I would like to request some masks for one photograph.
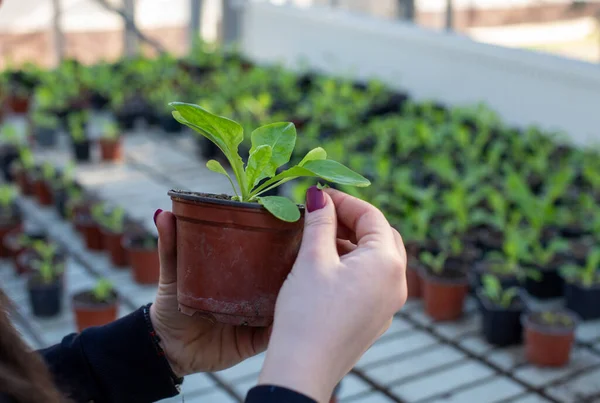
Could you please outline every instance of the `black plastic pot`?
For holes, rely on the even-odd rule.
[[[591,287],[582,286],[581,284],[566,282],[565,285],[565,302],[566,308],[574,312],[583,320],[590,320],[600,318],[600,284],[596,284]]]
[[[45,147],[52,147],[56,145],[57,137],[57,133],[55,129],[49,128],[40,127],[35,130],[35,141],[38,146]]]
[[[521,319],[521,315],[524,311],[524,307],[520,298],[516,298],[513,304],[509,308],[505,308],[492,304],[479,288],[476,293],[479,301],[479,305],[482,316],[482,331],[485,338],[488,343],[501,347],[519,344],[521,343],[523,333]]]
[[[564,294],[564,281],[556,268],[548,269],[544,269],[538,268],[541,275],[541,280],[537,281],[529,277],[526,278],[525,283],[525,288],[528,294],[539,299],[548,299],[562,297]]]
[[[159,117],[159,124],[162,130],[166,132],[167,133],[179,133],[183,130],[182,129],[183,126],[172,117],[173,116],[169,114],[167,115],[163,115]]]
[[[14,176],[11,170],[11,166],[13,162],[19,159],[19,152],[17,148],[13,146],[6,146],[2,151],[0,155],[0,168],[2,171],[2,175],[6,182],[14,182]]]
[[[66,219],[67,217],[67,205],[68,197],[66,189],[62,187],[58,188],[53,188],[53,200],[55,208],[57,212],[61,218]]]
[[[121,127],[124,131],[133,130],[135,126],[136,116],[135,114],[131,113],[122,113],[116,115],[116,119],[118,123],[119,127]]]
[[[76,142],[72,142],[74,156],[77,162],[89,162],[91,159],[91,142],[88,138],[87,140]]]
[[[477,289],[483,286],[482,279],[485,274],[491,274],[497,277],[503,289],[520,286],[520,283],[518,279],[515,275],[508,275],[502,276],[492,272],[488,268],[486,262],[479,262],[475,265],[473,270],[469,272],[470,284],[473,289]]]
[[[62,307],[63,291],[63,282],[61,278],[50,284],[43,284],[35,277],[31,277],[28,281],[27,287],[33,315],[37,317],[52,317],[58,315],[60,312]]]
[[[196,137],[197,150],[201,158],[207,159],[212,159],[219,155],[220,151],[218,147],[214,143],[207,139],[201,136]]]
[[[98,111],[102,110],[103,109],[107,106],[110,101],[107,97],[105,97],[99,93],[95,91],[91,93],[89,98],[90,106],[93,110]]]

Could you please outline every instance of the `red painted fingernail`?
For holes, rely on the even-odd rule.
[[[316,187],[317,186],[313,186],[308,189],[306,196],[306,207],[309,213],[323,208],[326,203],[326,199],[323,191]]]
[[[157,209],[154,214],[153,219],[153,220],[156,226],[156,221],[159,214],[163,212],[163,210],[161,209]]]

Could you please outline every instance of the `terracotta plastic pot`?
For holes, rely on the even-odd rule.
[[[109,231],[105,229],[101,229],[103,240],[103,245],[105,249],[109,252],[111,260],[114,266],[119,267],[124,267],[128,265],[128,256],[126,251],[124,247],[122,246],[123,234],[119,233],[114,233]]]
[[[72,297],[72,306],[78,331],[80,332],[87,328],[105,325],[117,319],[119,301],[117,296],[113,293],[113,298],[109,301],[105,303],[100,303],[96,302],[91,291],[84,291],[76,294]]]
[[[157,247],[151,248],[136,244],[135,238],[129,237],[125,237],[123,240],[123,246],[127,251],[134,281],[139,284],[157,284],[159,280],[160,268],[158,252]]]
[[[94,251],[102,251],[105,249],[104,244],[104,238],[102,233],[98,224],[92,220],[89,216],[79,215],[75,222],[76,227],[82,234],[84,238],[85,242],[87,248]]]
[[[34,194],[40,204],[46,206],[53,205],[53,196],[51,190],[48,185],[44,180],[38,179],[33,182],[33,186]]]
[[[177,219],[177,247],[178,299],[180,311],[192,316],[196,311],[211,316],[218,322],[235,325],[266,326],[272,323],[276,297],[296,258],[300,245],[303,227],[303,218],[294,223],[278,220],[257,203],[239,203],[217,196],[170,190],[169,194],[173,202],[173,212]],[[302,216],[305,209],[301,208]]]
[[[33,239],[42,240],[48,239],[46,235],[43,231],[35,230],[24,231],[21,226],[7,233],[3,240],[3,245],[9,252],[9,256],[13,257],[13,262],[16,274],[20,275],[28,271],[28,268],[23,260],[21,256],[27,249],[20,245],[18,241],[19,237],[24,234]]]
[[[15,171],[15,180],[20,191],[23,195],[27,196],[33,194],[33,186],[29,178],[27,171],[23,170],[24,169],[20,169]]]
[[[407,280],[408,298],[418,299],[422,297],[422,287],[423,289],[422,280],[418,268],[415,268],[415,264],[408,264],[406,274]]]
[[[11,233],[16,231],[21,232],[23,227],[20,220],[12,223],[8,223],[0,226],[0,257],[9,257],[14,256],[14,252],[10,248],[6,246],[5,241],[6,237]]]
[[[458,319],[463,313],[464,300],[468,293],[468,280],[465,274],[459,271],[445,269],[442,275],[435,275],[425,268],[420,271],[423,282],[423,296],[426,312],[434,321],[445,321]]]
[[[30,101],[30,97],[21,97],[12,95],[8,100],[8,105],[11,110],[16,114],[27,114],[29,109]]]
[[[117,140],[101,139],[99,140],[101,155],[101,161],[118,161],[122,160],[123,156],[123,151],[122,142],[120,138],[116,139]]]
[[[576,315],[569,311],[560,311],[569,317],[574,324],[571,326],[551,326],[540,321],[540,313],[532,312],[522,316],[522,322],[525,329],[525,354],[528,361],[535,365],[543,367],[560,367],[565,365],[569,362],[571,350],[575,337],[575,328],[578,322]]]

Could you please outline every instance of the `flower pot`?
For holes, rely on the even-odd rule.
[[[227,197],[171,190],[169,194],[173,202],[173,212],[176,217],[177,240],[178,301],[181,312],[190,315],[199,312],[213,316],[218,322],[235,325],[268,326],[273,319],[276,297],[296,258],[300,245],[303,227],[303,218],[294,223],[278,220],[257,203],[244,203],[232,201]],[[301,208],[302,216],[305,209]]]
[[[160,267],[158,251],[156,244],[154,242],[154,247],[150,247],[144,245],[143,238],[137,238],[133,236],[125,236],[123,239],[123,246],[127,251],[134,281],[139,284],[158,284],[160,272]]]
[[[409,263],[406,273],[407,281],[408,298],[418,299],[422,297],[422,290],[423,286],[421,277],[419,273],[419,269],[413,265]]]
[[[27,114],[29,110],[30,102],[30,97],[13,95],[8,98],[8,105],[9,109],[13,111],[13,113],[18,114]]]
[[[100,326],[110,323],[117,319],[118,307],[118,297],[114,292],[109,301],[100,303],[96,301],[91,291],[85,291],[75,294],[72,298],[72,306],[78,331],[80,332],[89,327]]]
[[[85,242],[87,248],[93,251],[102,251],[105,249],[104,242],[104,238],[99,226],[91,217],[85,214],[79,214],[75,220],[75,224],[78,229],[82,234],[84,238]]]
[[[20,191],[23,195],[28,196],[33,194],[33,185],[26,170],[22,169],[18,169],[15,173],[15,179]]]
[[[183,127],[180,123],[175,120],[171,114],[166,114],[168,115],[163,115],[159,117],[159,123],[161,128],[164,132],[173,134],[174,133],[180,133]]]
[[[600,284],[596,283],[590,287],[586,287],[578,283],[566,282],[565,287],[565,304],[566,308],[576,313],[581,320],[590,320],[600,318]]]
[[[116,139],[100,139],[99,141],[102,161],[118,161],[122,160],[123,156],[123,151],[122,142],[120,138]]]
[[[34,132],[34,136],[35,142],[38,146],[50,148],[55,146],[57,141],[57,132],[55,128],[51,128],[37,127]]]
[[[523,311],[523,304],[520,298],[516,298],[511,306],[506,308],[501,307],[490,302],[480,289],[477,289],[477,295],[482,316],[482,331],[485,338],[488,343],[501,347],[519,344],[522,340],[523,331],[521,321],[521,315]]]
[[[19,237],[24,234],[33,239],[38,240],[46,240],[47,236],[43,231],[34,229],[25,231],[20,227],[18,227],[7,233],[3,240],[2,246],[8,250],[8,254],[12,257],[16,274],[19,275],[26,272],[28,269],[20,256],[27,250],[18,242]]]
[[[63,187],[54,187],[52,190],[52,195],[54,206],[57,212],[61,218],[66,219],[68,215],[67,207],[68,197],[66,189]]]
[[[519,287],[520,283],[518,279],[515,274],[499,274],[493,271],[490,267],[489,262],[483,261],[475,264],[474,269],[469,273],[471,286],[474,290],[483,286],[482,279],[485,274],[491,274],[498,278],[503,289],[514,287]]]
[[[36,179],[33,183],[34,194],[38,201],[40,205],[46,206],[53,205],[53,201],[52,194],[48,185],[45,181],[41,179]]]
[[[74,157],[77,162],[89,162],[91,159],[91,141],[88,139],[84,139],[86,140],[76,142],[72,142],[72,146]]]
[[[468,280],[465,274],[459,270],[447,269],[440,275],[436,275],[430,272],[427,268],[422,268],[421,273],[423,284],[423,295],[426,313],[435,321],[439,321],[456,320],[462,315],[465,297],[468,295]]]
[[[0,226],[0,257],[4,258],[14,256],[14,251],[9,248],[6,244],[6,240],[11,233],[16,232],[21,233],[23,228],[21,220],[14,220],[16,221],[3,223]]]
[[[543,367],[560,367],[566,365],[570,358],[570,354],[574,340],[574,336],[577,319],[573,313],[566,311],[561,311],[570,317],[573,322],[573,326],[551,326],[542,322],[540,313],[532,312],[522,316],[522,322],[525,329],[525,354],[528,361],[535,365]]]
[[[105,249],[109,252],[110,258],[114,266],[119,267],[124,267],[128,265],[128,256],[126,251],[124,247],[122,246],[123,234],[111,232],[103,228],[102,227],[101,231],[103,238],[103,245]]]
[[[60,312],[62,307],[63,291],[64,286],[62,277],[49,284],[42,283],[37,276],[32,276],[28,279],[27,286],[28,293],[33,315],[37,317],[52,317],[58,315]]]
[[[15,161],[19,159],[19,152],[17,148],[13,146],[8,145],[3,148],[2,153],[0,157],[0,168],[2,171],[2,175],[6,182],[13,182],[15,178],[12,170],[12,166]]]
[[[560,297],[564,296],[564,280],[560,275],[556,268],[538,268],[541,275],[541,280],[537,281],[529,277],[526,278],[525,283],[525,288],[528,294],[539,299],[548,299]]]

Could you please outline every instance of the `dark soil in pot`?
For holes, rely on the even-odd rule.
[[[46,206],[53,205],[53,195],[51,191],[50,187],[47,182],[42,179],[36,179],[33,183],[34,194],[38,201],[40,205]]]
[[[425,305],[425,311],[431,318],[437,321],[455,320],[459,318],[463,312],[464,300],[468,293],[468,280],[466,274],[460,270],[445,268],[441,274],[434,274],[428,268],[424,268],[420,271],[423,282],[423,297]]]
[[[117,267],[124,267],[128,265],[128,256],[126,251],[122,244],[123,238],[123,234],[119,233],[115,233],[103,228],[101,230],[103,238],[103,245],[106,250],[109,253],[112,264]]]
[[[87,328],[105,325],[117,319],[119,302],[117,294],[114,292],[107,302],[98,302],[91,291],[83,291],[76,294],[72,297],[72,306],[78,331],[80,332]]]
[[[139,284],[157,284],[159,279],[160,271],[159,256],[157,246],[157,238],[153,235],[136,234],[134,235],[126,235],[123,240],[123,246],[127,251],[134,281]]]
[[[538,267],[541,277],[540,282],[528,276],[525,280],[525,288],[528,294],[539,299],[548,299],[560,297],[564,296],[564,280],[560,275],[558,269],[555,267],[542,268]]]
[[[99,140],[101,159],[103,161],[108,161],[112,162],[121,161],[123,158],[123,146],[121,138],[115,139],[101,139]]]
[[[505,308],[498,305],[494,304],[482,293],[481,289],[477,289],[477,295],[482,316],[482,332],[487,342],[493,345],[502,347],[520,344],[522,340],[523,331],[521,321],[521,315],[524,309],[524,305],[520,298],[515,298],[510,306]]]
[[[600,283],[597,282],[590,287],[583,286],[582,284],[574,282],[565,282],[565,304],[566,308],[576,313],[581,320],[591,320],[600,318]]]
[[[549,324],[543,320],[543,313],[537,312],[531,312],[522,316],[522,322],[525,329],[525,354],[528,361],[535,365],[543,367],[561,367],[566,365],[570,359],[570,355],[575,336],[575,330],[577,323],[577,318],[572,312],[566,311],[558,311],[568,319],[569,323],[553,324]]]
[[[91,159],[91,141],[88,139],[84,139],[86,140],[76,142],[72,142],[72,148],[75,160],[78,162],[89,162]]]
[[[27,287],[29,298],[33,315],[37,317],[53,317],[58,315],[62,309],[63,291],[64,287],[62,278],[59,278],[49,284],[42,282],[38,276],[32,275],[28,280]]]
[[[303,218],[294,223],[278,220],[257,203],[232,202],[230,196],[203,194],[172,190],[168,192],[173,202],[173,212],[177,219],[177,249],[178,299],[180,310],[189,315],[199,312],[210,315],[220,322],[234,325],[267,326],[272,323],[277,295],[295,260],[300,246],[303,228]],[[228,242],[222,242],[224,236]],[[301,208],[302,217],[305,211]]]

